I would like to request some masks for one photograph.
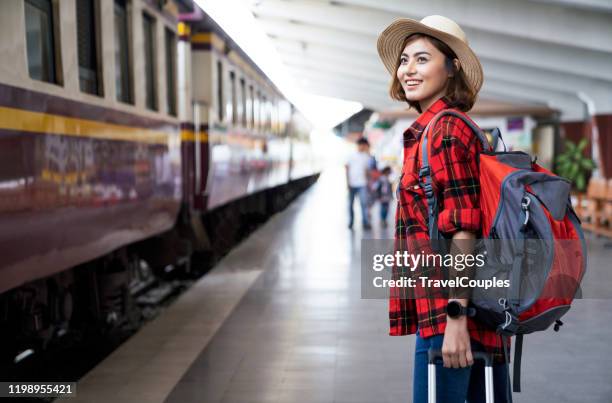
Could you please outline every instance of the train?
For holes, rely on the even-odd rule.
[[[110,332],[136,320],[141,304],[163,299],[164,291],[146,292],[174,272],[196,274],[202,259],[215,259],[227,252],[244,234],[286,205],[317,180],[320,168],[309,141],[310,123],[254,62],[214,20],[190,0],[13,0],[0,2],[0,214],[0,363],[16,363],[46,349],[67,335],[87,329]]]

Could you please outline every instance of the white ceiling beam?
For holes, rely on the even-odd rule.
[[[290,70],[296,73],[298,77],[308,74],[328,78],[330,81],[349,86],[356,86],[364,88],[368,88],[375,94],[387,94],[389,82],[387,80],[371,79],[362,79],[359,73],[354,73],[347,69],[332,65],[321,65],[316,69],[304,64],[293,64],[287,66]],[[535,88],[534,86],[507,80],[501,78],[499,79],[489,79],[485,81],[485,85],[490,83],[493,85],[502,85],[516,89],[532,95],[529,98],[539,100],[543,102],[555,101],[559,99],[578,99],[577,93],[539,88]]]
[[[387,91],[386,84],[381,82],[365,81],[356,80],[351,77],[331,74],[327,71],[310,69],[303,66],[286,66],[293,73],[297,83],[300,84],[306,80],[313,78],[324,80],[331,83],[335,83],[336,88],[340,91],[342,90],[342,86],[349,88],[357,88],[369,91],[374,96],[387,97]]]
[[[343,67],[333,63],[323,61],[311,60],[300,60],[298,61],[290,57],[288,58],[282,58],[285,65],[294,68],[301,68],[313,71],[324,72],[333,78],[340,77],[350,78],[354,83],[363,82],[387,86],[390,84],[390,80],[387,75],[379,75],[373,74],[370,70],[362,68],[357,64],[350,66],[350,68]]]
[[[608,0],[529,0],[536,2],[544,4],[551,4],[574,8],[579,9],[592,11],[612,13],[612,3]]]
[[[375,58],[368,54],[336,47],[315,43],[306,43],[295,39],[281,38],[273,38],[273,43],[278,52],[283,55],[289,55],[297,57],[311,58],[317,60],[323,60],[337,63],[345,65],[351,65],[358,64],[376,71],[377,70],[383,74],[388,75],[387,71],[378,57]]]
[[[368,100],[375,100],[384,103],[389,102],[393,103],[388,94],[384,85],[366,82],[359,82],[351,78],[343,77],[333,76],[325,72],[312,70],[293,66],[287,66],[288,70],[295,78],[298,85],[302,88],[315,84],[325,85],[333,89],[336,97],[347,99],[351,99],[351,96],[358,92],[367,96],[354,99],[356,101],[363,103]]]
[[[481,99],[484,101],[488,100],[500,102],[505,102],[528,107],[531,106],[547,106],[546,102],[542,102],[537,100],[529,99],[522,97],[512,96],[514,95],[503,94],[485,90],[483,89],[479,94],[479,100]]]
[[[326,27],[320,27],[304,23],[294,23],[286,20],[275,18],[259,18],[266,33],[274,38],[290,39],[302,42],[308,44],[316,44],[358,52],[371,56],[375,60],[379,60],[376,48],[376,38],[370,35],[354,33],[348,32]]]
[[[584,106],[577,97],[565,97],[561,95],[554,95],[548,94],[543,99],[541,91],[535,91],[528,87],[523,87],[505,83],[495,82],[486,82],[483,87],[484,93],[494,93],[506,96],[526,99],[531,101],[540,102],[544,101],[549,107],[559,110],[561,114],[560,119],[564,121],[584,120]]]
[[[535,68],[513,63],[504,63],[486,58],[482,58],[486,81],[488,78],[507,80],[540,88],[572,93],[584,92],[590,96],[602,110],[612,110],[612,82],[591,79],[578,75]],[[389,75],[378,59],[374,60],[361,54],[340,49],[332,49],[319,45],[313,45],[301,46],[297,41],[276,40],[275,44],[285,61],[293,63],[304,63],[314,68],[319,64],[328,66],[334,64],[348,70],[342,66],[350,66],[350,70],[361,70],[365,76],[369,70],[370,77],[376,79],[383,78],[390,80]]]
[[[369,15],[381,11],[395,18],[404,16],[417,19],[434,14],[450,16],[465,29],[469,39],[472,31],[500,34],[512,37],[546,42],[604,52],[612,52],[612,18],[608,14],[590,10],[573,9],[555,4],[541,4],[519,0],[510,1],[504,0],[428,0],[427,2],[413,1],[408,8],[405,0],[336,0],[335,4],[346,5],[350,7],[335,7],[342,9],[352,8],[351,12],[364,12]],[[304,4],[310,3],[303,0]]]
[[[366,108],[376,111],[383,111],[401,108],[401,104],[386,100],[382,100],[370,97],[368,95],[357,90],[350,90],[340,93],[335,88],[324,83],[313,82],[304,87],[304,90],[310,93],[317,95],[338,98],[346,100],[359,102]]]
[[[506,63],[501,63],[497,61],[487,61],[483,63],[483,68],[485,72],[485,81],[489,79],[500,80],[526,85],[534,89],[549,90],[570,94],[576,97],[579,92],[587,94],[595,103],[598,110],[603,111],[612,111],[612,83],[605,81],[586,78],[582,76],[561,72],[553,72],[536,68],[527,68],[521,65]]]
[[[547,104],[551,107],[560,110],[563,120],[578,120],[584,117],[583,107],[576,95],[557,91],[535,89],[529,86],[501,80],[488,80],[483,88],[483,98],[489,92],[507,95],[511,98],[527,99],[531,103],[535,102]],[[346,88],[355,88],[367,92],[370,98],[381,99],[388,98],[387,87],[386,83],[380,82],[365,82],[357,80],[347,75],[338,74],[334,71],[314,70],[304,66],[287,66],[294,76],[299,78],[326,84],[333,88],[338,97],[346,99],[351,95],[344,92]],[[367,99],[359,98],[359,102],[364,103]]]
[[[342,9],[346,8],[326,5],[315,6],[311,3],[267,0],[256,9],[265,30],[278,37],[286,37],[311,43],[325,44],[371,54],[377,57],[376,48],[376,39],[378,34],[394,17],[383,17],[384,21],[376,21],[377,17],[362,13],[361,21],[357,21]],[[611,54],[538,41],[528,40],[476,30],[467,35],[475,51],[479,56],[496,60],[522,64],[528,66],[576,74],[612,81],[612,59]],[[297,24],[288,21],[302,22]]]

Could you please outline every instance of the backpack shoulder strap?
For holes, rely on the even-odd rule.
[[[421,137],[419,159],[420,164],[419,177],[423,182],[423,186],[428,206],[428,226],[430,239],[435,240],[440,239],[440,236],[437,224],[438,212],[437,198],[433,188],[433,180],[429,163],[431,152],[431,145],[434,139],[428,140],[429,133],[432,132],[439,119],[447,115],[455,116],[463,121],[472,131],[477,136],[478,140],[482,143],[483,149],[488,151],[492,149],[485,135],[472,120],[463,113],[453,109],[442,110],[432,118],[426,127]]]

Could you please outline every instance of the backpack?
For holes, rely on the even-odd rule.
[[[478,156],[481,194],[480,199],[482,239],[476,249],[486,257],[486,265],[475,269],[474,280],[509,279],[509,287],[473,288],[470,299],[475,318],[500,333],[506,346],[509,337],[516,336],[513,378],[513,390],[520,393],[520,364],[524,334],[545,330],[553,325],[556,332],[563,323],[559,320],[569,309],[573,299],[581,293],[579,287],[586,270],[587,249],[579,220],[570,203],[570,182],[539,166],[527,153],[506,151],[494,152],[484,134],[470,118],[457,110],[444,110],[433,117],[421,136],[419,177],[427,198],[429,235],[432,242],[444,239],[437,226],[438,207],[429,165],[432,141],[427,136],[441,117],[451,115],[461,119],[474,132],[484,149]],[[507,348],[503,347],[509,363]]]

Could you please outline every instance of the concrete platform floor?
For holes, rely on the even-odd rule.
[[[186,354],[200,350],[189,359],[166,362],[159,356],[142,364],[143,371],[158,378],[136,378],[134,389],[126,384],[118,400],[178,403],[290,403],[363,403],[410,402],[414,337],[388,337],[387,301],[360,299],[360,241],[362,237],[383,237],[391,235],[391,225],[385,231],[375,219],[373,231],[364,234],[359,227],[352,231],[347,230],[346,197],[343,172],[341,167],[324,172],[318,182],[285,211],[277,215],[227,256],[209,279],[205,278],[176,303],[180,308],[187,300],[194,315],[191,319],[181,307],[181,320],[173,319],[171,309],[150,326],[175,326],[163,331],[165,349],[174,348]],[[612,293],[612,248],[607,247],[605,240],[589,237],[590,265],[584,286],[601,299],[579,299],[564,319],[565,325],[559,333],[548,331],[526,336],[523,359],[523,392],[514,395],[516,402],[612,402],[612,299],[604,299]],[[216,323],[209,326],[199,325],[204,321],[197,304],[207,304],[205,295],[216,283],[215,305],[225,313],[214,315]],[[160,344],[148,343],[139,334],[130,342],[132,346],[143,344],[155,355]],[[87,380],[91,393],[101,384],[93,373]],[[233,277],[238,281],[227,295],[218,287],[228,287]],[[113,374],[105,371],[101,374],[106,382]],[[142,391],[148,384],[151,392],[143,396]],[[222,276],[223,282],[213,282],[214,276]],[[138,355],[147,354],[141,347]]]
[[[192,402],[314,402],[374,403],[411,401],[412,364],[414,337],[388,337],[387,301],[360,299],[360,238],[391,236],[391,230],[382,230],[376,220],[372,232],[363,234],[358,228],[352,232],[347,229],[345,188],[341,169],[324,172],[318,184],[253,238],[269,237],[267,250],[275,251],[263,265],[264,271],[169,396],[167,403]],[[577,301],[565,318],[565,325],[560,332],[547,331],[525,337],[523,361],[523,392],[515,394],[515,402],[612,402],[612,299],[585,299]],[[603,239],[588,237],[590,263],[585,285],[591,295],[612,297],[612,250]]]

